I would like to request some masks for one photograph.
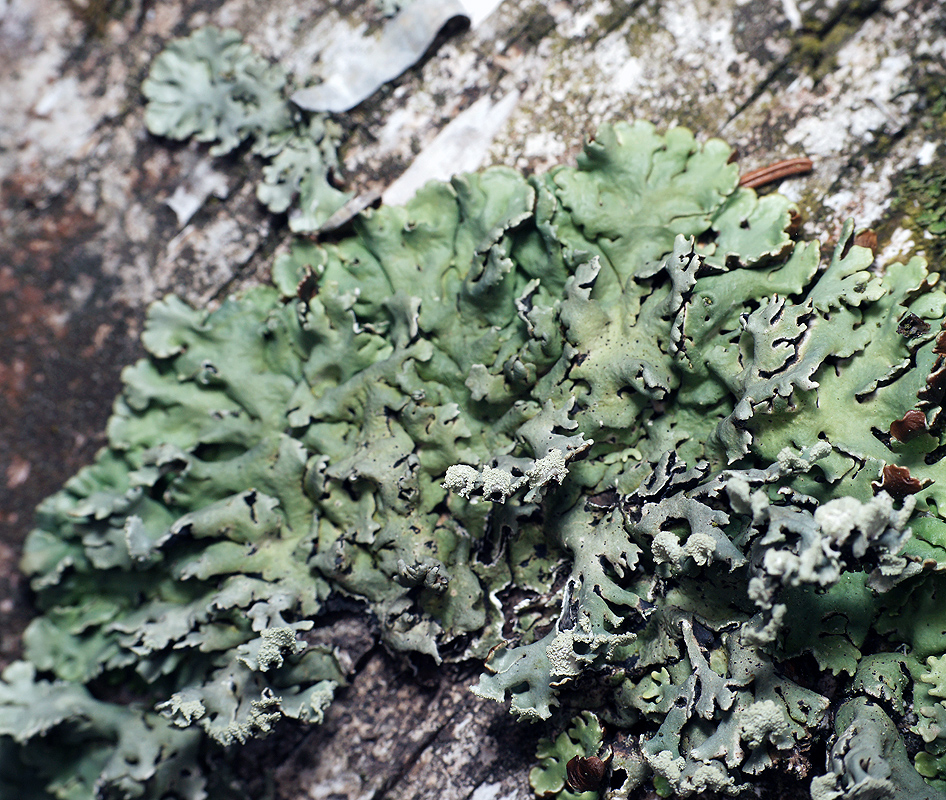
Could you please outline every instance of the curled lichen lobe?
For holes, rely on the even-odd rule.
[[[566,763],[566,780],[569,787],[576,792],[584,792],[597,789],[602,785],[607,767],[604,762],[596,756],[585,757],[575,756]]]

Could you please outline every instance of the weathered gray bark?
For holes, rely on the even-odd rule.
[[[89,0],[83,11],[58,0],[0,0],[0,449],[1,657],[13,656],[29,604],[13,568],[34,505],[88,460],[100,444],[121,367],[139,355],[137,337],[147,304],[171,290],[200,305],[265,278],[272,252],[288,237],[286,226],[260,208],[253,193],[261,165],[246,158],[213,159],[205,146],[156,140],[143,129],[140,84],[153,57],[169,39],[206,23],[238,27],[259,50],[302,75],[312,54],[339,27],[372,12],[371,4],[320,0],[144,0],[130,8],[108,0]],[[784,183],[781,190],[797,200],[804,219],[802,236],[831,240],[847,216],[881,231],[880,266],[915,248],[915,235],[890,208],[899,176],[908,167],[932,158],[945,126],[926,111],[930,98],[946,91],[946,6],[939,0],[639,0],[562,0],[538,3],[507,1],[477,28],[447,37],[428,58],[341,119],[350,135],[343,150],[345,182],[358,193],[383,192],[449,120],[480,98],[519,97],[515,108],[489,149],[486,161],[532,170],[572,159],[600,121],[646,117],[662,128],[684,123],[705,136],[722,136],[737,147],[746,171],[789,156],[808,155],[816,162],[813,174]],[[279,798],[527,798],[527,773],[538,734],[467,692],[473,671],[419,675],[372,645],[371,632],[348,619],[333,632],[352,663],[352,685],[332,707],[325,725],[309,732],[292,731],[250,750],[265,762],[282,764],[270,775]],[[165,202],[179,186],[197,180],[215,189],[183,228]]]

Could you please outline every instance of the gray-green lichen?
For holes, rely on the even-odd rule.
[[[725,143],[624,123],[602,128],[577,163],[528,179],[501,167],[425,186],[406,207],[382,207],[355,218],[353,233],[333,244],[299,242],[273,265],[274,284],[228,300],[215,312],[192,309],[173,296],[153,305],[143,338],[149,357],[128,369],[98,460],[42,505],[23,560],[42,612],[25,635],[26,661],[9,667],[0,686],[0,786],[25,798],[205,797],[207,751],[268,733],[282,716],[317,722],[345,674],[332,651],[307,640],[337,597],[353,598],[376,619],[385,644],[435,660],[486,659],[477,695],[510,702],[517,715],[540,721],[584,701],[588,711],[542,751],[537,791],[558,794],[564,758],[613,746],[625,793],[649,781],[664,796],[714,791],[734,795],[800,756],[809,741],[825,737],[830,761],[805,768],[815,799],[895,796],[946,778],[946,621],[937,597],[946,560],[943,334],[938,334],[946,297],[919,258],[876,273],[848,224],[830,258],[789,236],[789,201],[741,189]],[[821,693],[811,665],[834,674],[850,697],[828,735],[830,697]],[[508,597],[555,597],[552,607],[520,616]],[[105,688],[117,684],[139,701],[120,706]],[[907,752],[903,730],[921,737],[921,752]],[[29,781],[12,764],[31,763]]]
[[[253,51],[236,31],[206,27],[171,43],[155,59],[141,89],[148,100],[144,122],[152,133],[178,140],[194,137],[199,142],[213,142],[212,155],[226,155],[249,139],[252,151],[268,160],[257,190],[257,198],[274,213],[289,212],[289,228],[298,233],[315,231],[353,195],[337,190],[330,182],[331,173],[339,167],[336,151],[341,129],[325,114],[302,112],[289,101],[289,78],[279,65],[270,63]]]

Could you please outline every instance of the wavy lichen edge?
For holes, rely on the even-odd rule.
[[[0,738],[8,766],[23,757],[34,764],[27,787],[22,770],[4,768],[0,785],[25,797],[206,797],[208,748],[266,734],[283,715],[316,722],[346,674],[334,652],[314,639],[332,597],[354,597],[376,618],[386,645],[441,659],[487,659],[478,694],[504,699],[523,717],[549,718],[578,685],[594,703],[627,790],[650,780],[661,793],[739,792],[768,770],[792,769],[818,792],[853,796],[861,776],[847,753],[866,747],[893,791],[917,780],[878,714],[857,712],[871,735],[838,732],[828,766],[807,762],[802,742],[818,735],[832,698],[818,692],[812,669],[832,672],[847,692],[889,706],[888,717],[924,739],[915,763],[935,783],[946,741],[937,666],[946,651],[935,595],[943,566],[942,338],[935,333],[946,299],[919,259],[875,272],[849,225],[825,263],[816,244],[790,240],[790,202],[741,188],[726,144],[640,123],[603,126],[575,166],[527,179],[501,168],[426,186],[405,208],[383,207],[355,219],[353,235],[334,244],[298,243],[273,265],[274,281],[206,313],[169,297],[152,307],[143,340],[149,356],[126,370],[103,452],[41,507],[23,559],[42,613],[25,635],[27,661],[8,668],[0,694]],[[146,702],[128,707],[111,701],[102,688],[118,683]],[[906,443],[890,433],[911,412],[927,420]],[[896,683],[893,660],[913,679]],[[510,587],[529,601],[509,607]]]

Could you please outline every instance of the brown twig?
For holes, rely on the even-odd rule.
[[[813,167],[811,159],[804,157],[798,157],[777,162],[768,166],[748,172],[740,177],[739,185],[748,188],[757,188],[793,175],[809,173]]]

